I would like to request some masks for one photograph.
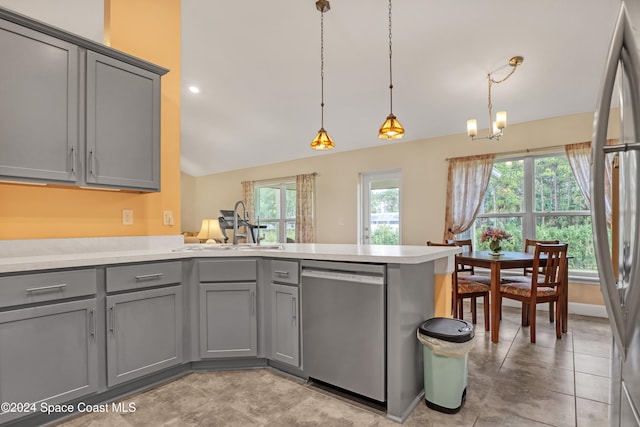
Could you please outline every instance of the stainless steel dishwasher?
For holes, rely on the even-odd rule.
[[[303,358],[304,372],[311,380],[315,379],[381,402],[386,401],[386,380],[385,313],[386,269],[384,265],[318,261],[302,261],[302,294]]]

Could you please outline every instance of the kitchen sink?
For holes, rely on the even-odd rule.
[[[230,244],[185,244],[185,247],[174,249],[174,252],[203,251],[213,251],[236,250],[283,250],[284,246],[281,244],[245,244],[240,244],[236,245]]]
[[[253,244],[240,244],[236,245],[230,245],[232,250],[248,250],[246,249],[255,250],[283,250],[284,246],[281,244],[259,244],[261,245]]]

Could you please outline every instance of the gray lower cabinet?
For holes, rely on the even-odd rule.
[[[300,335],[299,312],[299,290],[297,286],[284,285],[271,283],[270,287],[271,315],[271,359],[283,362],[297,367],[300,363],[299,352],[299,339]]]
[[[171,286],[167,287],[107,296],[107,382],[110,387],[156,371],[183,363],[183,323],[182,286]]]
[[[86,173],[86,182],[92,184],[158,191],[160,187],[160,76],[156,74],[99,53],[87,51],[87,109],[86,130],[87,134]]]
[[[199,284],[200,324],[200,358],[211,358],[257,356],[257,319],[256,282],[235,282],[233,283],[203,283]]]
[[[0,176],[7,178],[32,178],[64,182],[76,182],[78,150],[78,47],[72,44],[10,22],[0,19],[0,50],[2,57],[0,64]]]
[[[18,404],[28,402],[34,404],[39,408],[39,402],[56,404],[84,396],[97,391],[98,375],[98,366],[96,334],[96,298],[53,304],[4,312],[0,312],[0,402],[8,402]],[[0,412],[0,424],[25,415],[33,411],[15,407],[9,408],[20,412]]]

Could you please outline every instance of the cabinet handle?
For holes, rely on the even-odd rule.
[[[154,273],[156,274],[151,274],[141,275],[135,276],[135,280],[138,281],[150,280],[157,279],[163,277],[163,273]]]
[[[297,316],[297,312],[296,299],[295,297],[292,297],[292,318],[295,320]]]
[[[76,155],[75,147],[71,147],[71,173],[75,175]]]
[[[93,151],[92,149],[89,153],[89,173],[90,175],[94,175],[93,166]]]
[[[90,319],[89,317],[90,325],[90,335],[95,338],[96,327],[95,322],[95,310],[93,307],[90,311]]]
[[[288,277],[290,273],[288,272],[290,271],[281,271],[277,270],[273,272],[279,276]]]
[[[109,308],[109,330],[113,333],[115,334],[115,309],[113,305]]]
[[[67,286],[67,284],[57,284],[59,285],[54,285],[39,287],[25,289],[27,293],[33,292],[46,291],[57,290],[61,290]]]
[[[250,293],[251,295],[251,313],[254,314],[255,314],[255,307],[256,303],[255,298],[255,291],[252,290]]]

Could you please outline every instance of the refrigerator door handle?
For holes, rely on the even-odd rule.
[[[636,332],[636,326],[640,313],[640,265],[637,261],[639,256],[640,238],[640,226],[638,213],[640,212],[640,199],[637,194],[637,189],[624,188],[626,192],[630,190],[637,195],[630,200],[636,205],[632,207],[636,223],[632,230],[634,234],[629,236],[632,250],[627,252],[624,259],[629,268],[624,269],[629,273],[625,280],[628,286],[624,300],[623,309],[625,326],[624,331],[625,348],[631,343]],[[631,103],[631,111],[625,113],[623,109],[623,120],[632,120],[633,128],[633,137],[634,143],[640,134],[640,47],[636,43],[637,37],[625,37],[621,57],[625,74],[628,79],[629,88],[625,92],[625,96],[629,98]],[[632,26],[625,13],[626,24],[625,29],[631,28],[637,32]],[[635,156],[636,162],[638,158],[634,146],[633,151],[624,156]],[[632,178],[636,185],[640,177],[636,176]],[[637,145],[632,143],[626,146],[633,146]]]
[[[613,335],[618,346],[621,356],[625,357],[627,344],[623,309],[620,303],[610,255],[605,204],[605,168],[606,156],[604,149],[606,142],[610,109],[619,62],[622,54],[626,21],[624,2],[621,7],[607,59],[595,113],[592,140],[591,171],[591,210],[594,246],[602,293],[609,317]]]

